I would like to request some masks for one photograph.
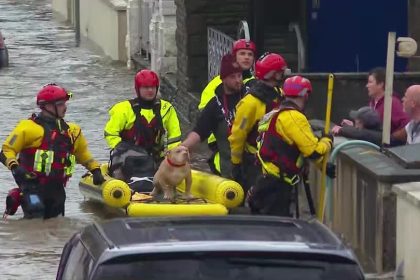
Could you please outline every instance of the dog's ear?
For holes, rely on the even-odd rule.
[[[171,150],[167,150],[167,148],[164,152],[165,157],[166,156],[170,154],[171,152]]]

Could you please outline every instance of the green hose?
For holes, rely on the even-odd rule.
[[[379,146],[370,142],[361,140],[349,140],[336,146],[330,154],[329,163],[334,163],[335,160],[339,151],[344,148],[350,146],[368,146],[373,148],[377,150],[381,150]],[[327,176],[326,187],[327,195],[327,199],[326,206],[328,215],[328,219],[331,219],[332,215],[332,191],[333,179]]]

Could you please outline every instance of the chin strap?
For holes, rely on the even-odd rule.
[[[182,164],[177,164],[173,162],[169,159],[169,157],[166,158],[166,159],[169,165],[175,167],[181,167],[186,165],[186,163]]]
[[[47,112],[56,118],[59,119],[57,107],[58,106],[54,105],[54,112],[52,112],[46,109],[45,106],[41,107],[41,109]]]

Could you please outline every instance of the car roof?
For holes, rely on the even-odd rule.
[[[339,239],[325,226],[316,220],[299,220],[285,217],[263,216],[229,215],[231,216],[176,217],[130,218],[116,219],[101,223],[95,223],[85,228],[81,233],[81,240],[94,258],[98,259],[104,252],[131,251],[136,248],[141,248],[142,253],[152,250],[161,252],[167,250],[174,252],[179,249],[184,250],[191,245],[198,250],[208,250],[226,247],[231,249],[246,245],[248,249],[255,249],[265,243],[261,250],[267,250],[267,244],[277,251],[275,243],[281,243],[285,249],[290,251],[292,247],[308,251],[335,251],[340,255],[348,257],[352,260],[352,255]],[[165,246],[159,248],[158,244],[175,244],[176,248]]]

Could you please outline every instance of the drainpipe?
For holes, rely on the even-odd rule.
[[[75,0],[74,10],[75,16],[75,34],[76,46],[79,47],[80,45],[80,0]]]

